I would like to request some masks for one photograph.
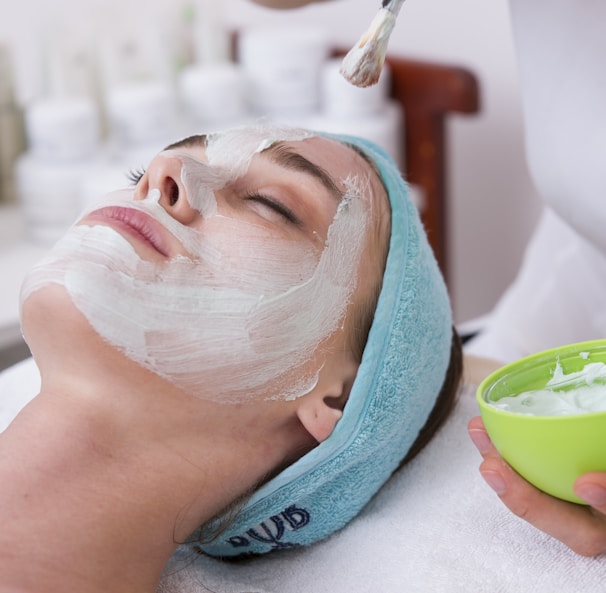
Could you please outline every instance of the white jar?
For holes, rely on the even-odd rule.
[[[168,84],[159,80],[126,83],[110,88],[106,95],[106,106],[111,138],[116,145],[126,147],[149,144],[163,144],[173,141],[177,123],[177,111],[174,93]]]
[[[59,239],[77,218],[81,211],[81,189],[83,180],[94,169],[94,159],[84,159],[80,161],[52,162],[30,153],[19,158],[16,164],[15,173],[19,199],[24,215],[26,238],[35,244],[44,247],[49,247]]]
[[[211,131],[245,123],[248,119],[247,106],[245,98],[246,85],[243,73],[240,67],[230,62],[221,62],[207,65],[196,65],[185,68],[180,76],[178,85],[180,98],[185,112],[185,120],[186,133],[199,133]]]
[[[93,99],[82,97],[55,97],[37,101],[28,107],[25,114],[26,133],[30,149],[16,161],[15,168],[15,177],[18,199],[23,209],[26,235],[33,242],[44,247],[52,245],[76,219],[80,211],[80,191],[82,179],[89,174],[97,159],[100,142],[100,127],[97,109]]]
[[[85,97],[60,97],[39,100],[30,105],[25,112],[25,127],[29,151],[41,159],[51,162],[60,162],[78,160],[89,157],[95,153],[99,144],[100,136],[100,126],[97,108],[93,100]]]
[[[107,195],[118,190],[129,188],[135,190],[128,178],[129,170],[119,164],[106,160],[101,160],[80,180],[79,195],[79,207],[82,212],[89,211],[93,208],[100,206]]]
[[[320,112],[311,116],[306,122],[307,126],[315,130],[363,137],[374,142],[387,151],[402,169],[404,164],[404,115],[401,104],[389,99],[390,71],[386,65],[377,84],[367,88],[356,87],[347,82],[339,72],[341,60],[328,60],[323,67],[321,92],[322,102]]]
[[[239,40],[238,57],[246,73],[250,92],[250,107],[257,114],[273,116],[296,116],[307,115],[317,110],[320,104],[320,74],[322,65],[329,55],[329,41],[324,31],[315,28],[297,27],[282,27],[251,29],[243,32]]]

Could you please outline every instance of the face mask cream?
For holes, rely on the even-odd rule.
[[[205,232],[181,224],[159,204],[159,191],[152,189],[146,199],[134,201],[132,189],[116,192],[103,201],[103,207],[131,208],[156,220],[182,244],[187,254],[159,263],[143,259],[120,233],[106,225],[75,225],[42,262],[30,273],[22,289],[22,303],[35,291],[54,283],[63,286],[77,308],[101,337],[131,359],[190,393],[214,401],[239,402],[257,398],[293,399],[306,393],[314,387],[322,361],[316,360],[318,346],[341,327],[345,311],[352,298],[366,230],[368,185],[356,177],[341,180],[346,189],[329,230],[322,252],[308,242],[294,240],[247,220],[224,214],[213,193],[245,174],[254,155],[276,141],[303,141],[310,134],[265,125],[210,136],[204,163],[183,150],[168,151],[171,157],[181,160],[181,177],[190,206],[205,216]]]
[[[565,374],[558,363],[554,375],[543,389],[524,392],[514,396],[503,397],[498,400],[489,402],[492,406],[512,413],[541,416],[558,416],[583,414],[595,412],[606,411],[606,364],[599,362],[594,362],[586,365],[581,371]]]

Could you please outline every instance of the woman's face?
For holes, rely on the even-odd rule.
[[[27,277],[22,292],[22,301],[44,286],[60,284],[97,334],[129,358],[192,394],[217,401],[242,402],[252,398],[293,399],[312,390],[323,362],[321,345],[334,347],[334,337],[342,328],[346,310],[353,298],[375,196],[381,192],[379,182],[364,159],[344,145],[294,129],[263,125],[187,139],[158,154],[133,188],[113,193],[81,219]]]

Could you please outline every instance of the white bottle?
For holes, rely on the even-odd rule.
[[[144,171],[153,157],[167,145],[177,138],[178,124],[176,98],[173,88],[161,79],[154,79],[139,82],[127,82],[108,89],[105,96],[105,101],[109,135],[104,147],[106,158],[105,166],[111,169],[120,168],[126,175],[131,171]]]
[[[229,62],[219,62],[214,64],[204,65],[193,65],[185,68],[179,78],[179,92],[184,111],[184,129],[185,135],[208,132],[244,124],[250,119],[245,98],[246,85],[241,68],[237,65]]]
[[[208,132],[244,124],[251,119],[247,104],[246,95],[247,90],[245,76],[242,66],[231,61],[231,36],[227,31],[223,22],[220,4],[211,0],[204,0],[199,7],[199,15],[194,21],[195,60],[179,73],[178,88],[183,114],[184,135]]]
[[[52,245],[80,215],[82,180],[95,168],[99,141],[99,122],[97,108],[92,99],[81,97],[65,97],[39,100],[27,108],[25,114],[25,126],[29,149],[16,163],[15,174],[19,199],[23,209],[27,237],[35,244],[46,247]]]
[[[321,80],[321,108],[320,113],[309,118],[307,124],[310,128],[326,132],[348,134],[367,138],[385,149],[402,168],[404,161],[404,136],[403,132],[404,114],[400,104],[389,99],[390,75],[389,66],[385,64],[377,85],[364,88],[355,87],[344,79],[340,73],[341,59],[330,59],[323,65]]]
[[[177,115],[176,100],[173,90],[168,83],[158,79],[128,82],[110,88],[106,94],[106,109],[111,143],[117,150],[126,154],[132,153],[152,156],[170,142],[174,141],[177,124]]]
[[[250,106],[255,114],[268,116],[296,125],[320,108],[320,79],[322,66],[329,54],[329,45],[328,36],[321,29],[302,27],[281,27],[279,28],[257,28],[243,31],[239,41],[238,58],[245,71],[249,88]]]

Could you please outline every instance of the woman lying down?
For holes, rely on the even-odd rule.
[[[112,193],[82,217],[28,275],[22,288],[22,329],[41,376],[41,390],[0,436],[0,592],[154,592],[166,564],[180,542],[190,541],[201,553],[228,558],[311,544],[346,526],[399,467],[423,447],[450,411],[460,376],[460,349],[443,280],[397,167],[380,149],[363,139],[330,137],[296,129],[261,124],[179,141],[158,154],[131,187]]]

